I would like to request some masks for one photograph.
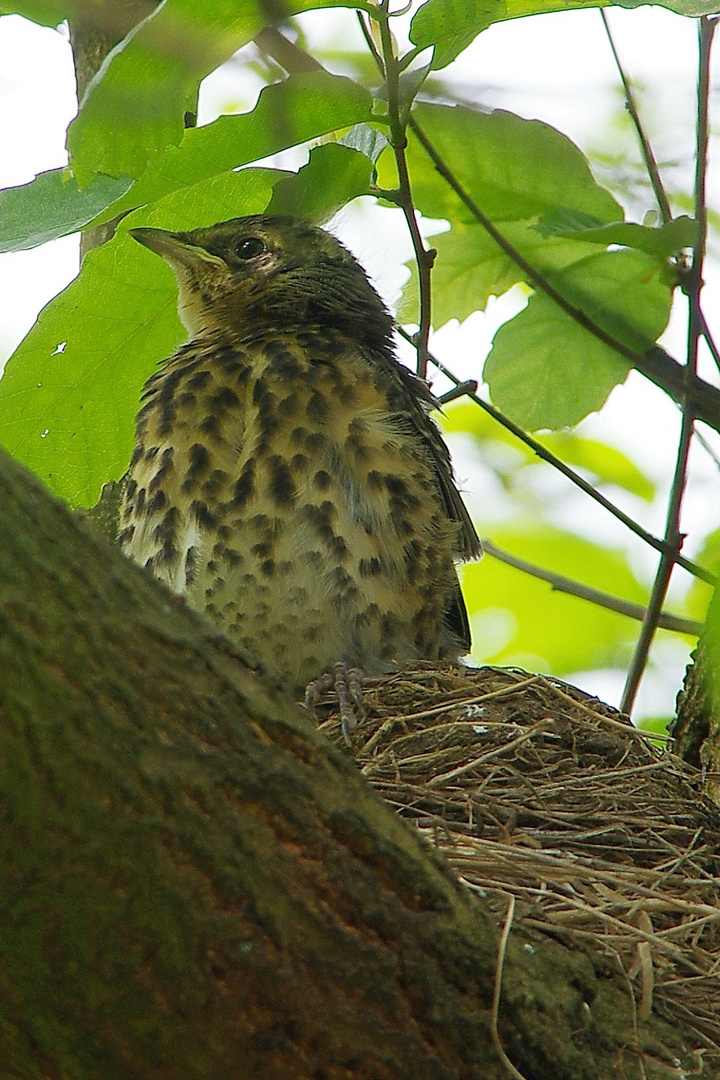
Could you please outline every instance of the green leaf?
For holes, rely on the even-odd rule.
[[[416,106],[413,115],[430,141],[459,181],[488,217],[497,222],[535,219],[562,207],[591,214],[604,224],[622,219],[622,209],[610,193],[596,183],[585,156],[572,142],[554,128],[539,121],[525,119],[501,110],[483,113],[466,108],[421,103]],[[448,219],[453,223],[475,223],[475,218],[437,171],[417,139],[409,132],[408,159],[415,203],[425,216]],[[377,161],[381,186],[391,188],[397,183],[388,167],[387,152]],[[389,183],[382,175],[383,167]]]
[[[624,666],[637,635],[637,622],[584,600],[552,590],[550,585],[485,555],[480,562],[463,567],[463,589],[470,614],[473,634],[473,658],[479,662],[518,666],[561,676],[597,667]],[[576,536],[535,522],[492,529],[491,537],[496,546],[523,559],[631,601],[644,603],[647,595],[631,571],[625,553],[611,550]],[[548,633],[549,626],[562,628],[562,633]]]
[[[718,14],[718,5],[717,0],[671,0],[658,0],[658,6],[675,12],[681,15],[694,18],[706,15]],[[617,0],[617,6],[632,9],[646,4],[646,0]]]
[[[72,6],[70,2],[60,2],[60,0],[14,0],[14,2],[0,2],[0,15],[17,14],[41,25],[55,28],[71,14]]]
[[[504,253],[481,225],[456,224],[450,231],[433,237],[430,242],[437,252],[432,278],[433,299],[432,314],[433,326],[438,327],[454,318],[462,321],[474,312],[484,308],[490,295],[499,296],[524,278],[524,274],[510,257]],[[594,252],[592,243],[584,246],[562,237],[542,238],[529,222],[505,222],[502,229],[505,238],[541,273],[562,268]],[[410,262],[413,276],[405,288],[400,309],[402,318],[418,310],[409,306],[416,299],[417,289],[414,263]],[[418,321],[415,315],[406,321]]]
[[[375,164],[380,154],[390,144],[387,136],[383,130],[365,123],[355,124],[345,135],[338,140],[339,144],[347,146],[362,153]]]
[[[37,322],[11,358],[0,381],[0,443],[36,472],[54,492],[74,504],[93,506],[105,481],[122,477],[129,460],[141,387],[160,359],[170,354],[184,336],[176,311],[177,291],[171,269],[126,234],[126,227],[148,224],[177,230],[203,226],[234,216],[264,211],[270,200],[273,184],[287,175],[279,171],[257,169],[223,175],[176,193],[151,208],[138,211],[123,221],[114,240],[89,253],[78,278],[43,309]]]
[[[436,45],[432,66],[436,70],[445,67],[469,45],[479,33],[494,23],[536,14],[604,6],[603,0],[598,4],[597,0],[428,0],[414,15],[410,30],[410,40],[420,48]]]
[[[100,216],[95,223],[100,223],[128,210],[151,203],[185,187],[350,125],[369,120],[372,114],[372,97],[367,91],[349,79],[320,71],[298,74],[263,90],[254,109],[246,114],[222,116],[207,126],[186,130],[181,146],[153,155],[150,166],[129,192]]]
[[[201,79],[246,43],[268,22],[260,0],[205,0],[166,0],[141,22],[109,53],[89,86],[78,115],[69,127],[67,145],[71,155],[70,167],[80,187],[85,187],[98,172],[118,177],[125,175],[138,177],[147,165],[150,153],[182,141],[184,112],[195,107],[197,88]]]
[[[274,190],[268,213],[289,215],[317,223],[324,223],[343,206],[354,198],[368,193],[373,167],[371,160],[361,153],[336,143],[328,143],[312,150],[307,165],[278,183]]]
[[[429,61],[425,64],[411,67],[400,75],[398,82],[398,98],[401,111],[410,107],[422,88],[432,69],[432,65]]]
[[[539,292],[531,297],[526,308],[497,331],[484,371],[495,404],[529,430],[569,426],[603,405],[611,389],[624,379],[631,365],[558,307],[551,299]],[[553,285],[572,303],[617,340],[638,352],[648,349],[663,330],[670,314],[671,292],[663,280],[663,265],[638,251],[601,252],[549,277]]]
[[[505,0],[429,0],[417,10],[412,20],[410,30],[410,40],[419,48],[436,45],[432,66],[436,69],[443,68],[453,60],[470,44],[477,34],[494,22],[505,17],[506,5]]]
[[[681,216],[659,227],[647,227],[635,223],[617,222],[605,225],[590,215],[580,215],[561,209],[540,218],[535,227],[543,237],[557,236],[605,245],[620,245],[640,250],[659,258],[668,257],[680,250],[694,245],[697,238],[697,221],[687,216]]]
[[[499,229],[505,239],[540,272],[559,269],[593,252],[590,244],[581,250],[577,238],[541,234],[534,226],[538,219],[556,212],[559,205],[593,223],[616,222],[622,211],[615,199],[593,179],[587,160],[578,148],[554,128],[537,121],[529,121],[500,110],[485,115],[466,108],[419,104],[414,114],[426,135],[470,196]],[[408,154],[415,203],[425,216],[451,220],[453,229],[432,239],[438,253],[433,276],[433,322],[437,327],[453,317],[462,319],[484,306],[490,295],[498,295],[526,277],[511,257],[498,246],[437,171],[426,152],[411,133]],[[411,277],[400,306],[400,317],[408,321],[416,320],[416,281]],[[379,184],[389,189],[397,184],[387,152],[378,161]]]
[[[128,190],[132,184],[132,179],[128,177],[117,179],[99,175],[90,186],[80,191],[72,178],[68,177],[64,169],[58,169],[41,173],[30,183],[0,191],[0,253],[29,249],[54,239],[77,231]]]

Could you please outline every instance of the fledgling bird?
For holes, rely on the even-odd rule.
[[[397,361],[392,347],[392,319],[357,260],[328,232],[284,217],[257,215],[178,234],[154,228],[133,228],[130,235],[170,263],[179,284],[179,313],[191,338],[145,384],[121,513],[119,539],[122,549],[210,618],[298,694],[325,675],[336,676],[346,729],[354,723],[346,673],[354,668],[369,676],[395,670],[414,658],[456,660],[470,648],[469,626],[454,563],[479,554],[479,541],[453,479],[448,451],[429,412],[436,403],[426,384]]]

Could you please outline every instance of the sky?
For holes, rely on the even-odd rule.
[[[446,73],[456,95],[554,124],[588,153],[608,144],[608,132],[615,130],[619,152],[627,145],[627,132],[616,125],[620,100],[617,74],[598,10],[586,10],[524,19],[489,27]],[[65,164],[64,133],[76,109],[72,61],[66,31],[43,28],[13,15],[0,20],[0,187],[26,183],[38,172]],[[689,188],[692,165],[697,34],[695,23],[659,7],[609,10],[609,19],[619,53],[648,108],[645,116],[658,159],[664,163],[672,186]],[[665,395],[635,374],[614,391],[604,411],[583,421],[580,431],[624,448],[663,489],[673,468],[680,414]],[[67,237],[32,251],[0,256],[0,360],[8,355],[30,328],[41,307],[71,280],[78,268],[78,239]],[[333,229],[357,255],[391,305],[399,297],[410,249],[398,211],[377,209],[364,200],[333,221]],[[475,377],[497,327],[523,303],[515,294],[493,301],[461,326],[450,323],[435,335],[432,347],[460,377]],[[646,579],[653,569],[652,553],[633,543],[608,517],[554,476],[547,479],[548,495],[558,499],[559,523],[606,543],[627,544],[636,568]],[[717,524],[719,470],[701,448],[695,448],[683,523],[693,555],[700,538]],[[208,78],[201,91],[200,122],[206,122],[221,111],[250,109],[262,83],[239,58]],[[685,645],[665,642],[661,648],[662,662],[642,684],[638,713],[670,712],[688,655]],[[492,494],[487,471],[467,439],[453,442],[457,471],[464,483],[470,508],[482,508],[484,520],[502,520],[508,509],[501,494]],[[326,11],[305,13],[301,21],[310,47],[361,46],[353,13],[346,10],[331,15]],[[577,684],[617,705],[622,686],[616,672],[577,673]],[[708,261],[704,308],[710,315],[720,309],[720,270],[716,257]],[[662,343],[676,356],[684,355],[684,315],[679,305]],[[665,512],[662,498],[643,510],[643,525],[662,533]],[[719,180],[712,155],[709,183],[710,205],[719,205]],[[630,196],[629,217],[641,221],[648,204]],[[678,575],[672,595],[678,597],[688,583],[684,575]],[[715,72],[720,60],[720,43],[715,51]],[[716,378],[706,361],[703,374]]]

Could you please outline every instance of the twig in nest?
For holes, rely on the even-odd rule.
[[[501,1043],[498,1028],[498,1021],[504,963],[507,947],[515,910],[515,898],[511,895],[509,899],[508,908],[499,946],[496,970],[491,1015],[491,1037],[496,1050],[502,1062],[514,1080],[526,1080],[522,1073],[515,1067],[508,1057]]]

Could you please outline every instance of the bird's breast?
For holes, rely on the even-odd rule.
[[[392,410],[367,363],[350,348],[329,350],[321,343],[284,338],[253,347],[225,348],[207,356],[189,354],[150,381],[138,424],[138,441],[128,480],[120,538],[126,551],[255,652],[263,640],[272,641],[274,661],[300,686],[342,657],[369,671],[386,670],[412,656],[429,655],[440,647],[448,596],[456,583],[453,561],[457,528],[446,516],[429,456],[409,426]]]

